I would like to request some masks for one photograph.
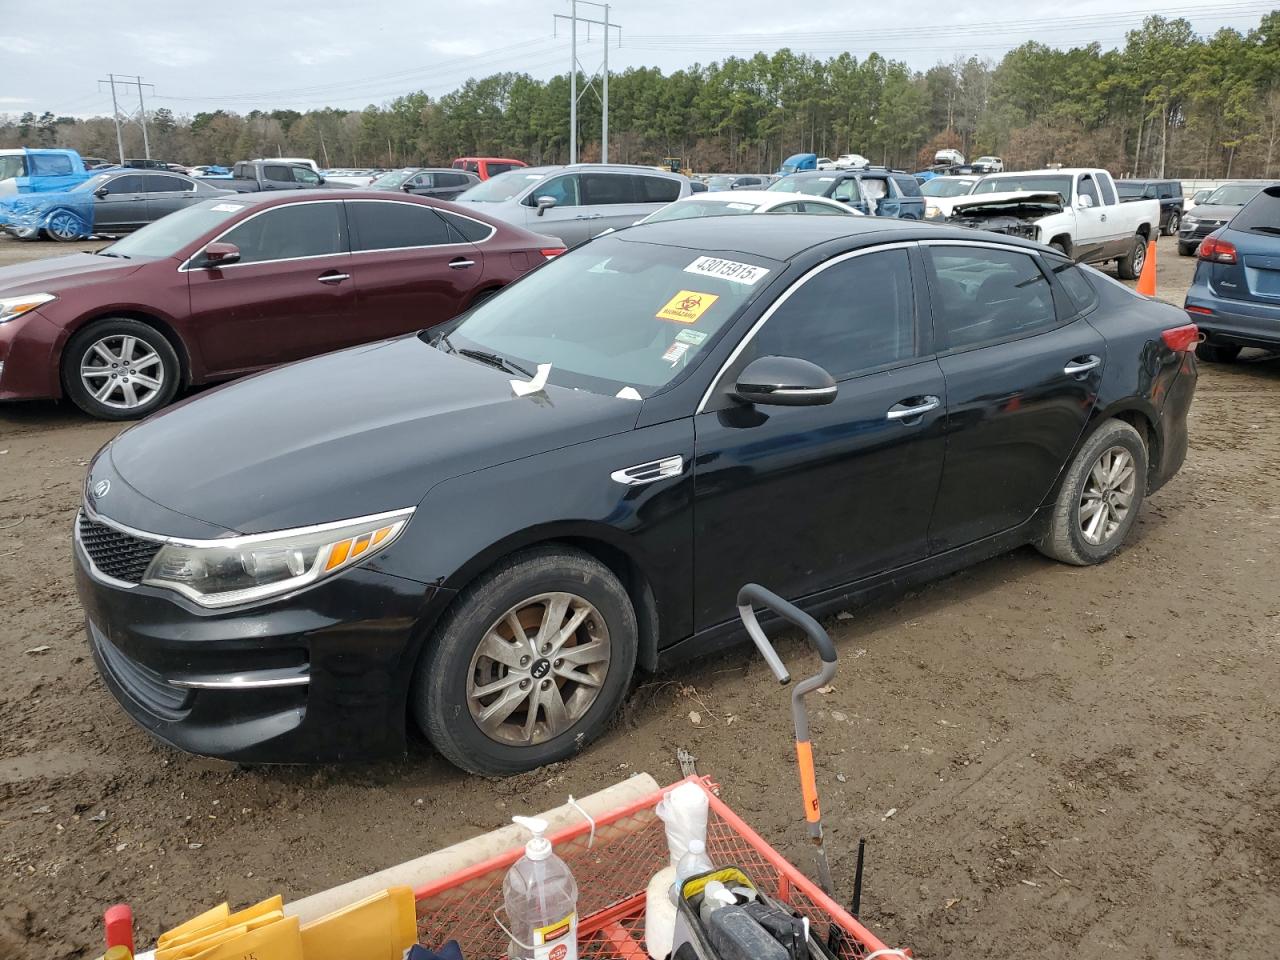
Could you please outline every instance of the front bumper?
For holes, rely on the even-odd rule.
[[[4,365],[0,373],[0,400],[41,399],[56,399],[62,395],[58,367],[58,356],[63,333],[62,329],[44,316],[37,308],[0,325],[0,364]]]
[[[1280,345],[1280,304],[1269,304],[1260,302],[1228,299],[1215,294],[1207,282],[1197,275],[1184,301],[1191,320],[1196,323],[1209,342],[1267,349],[1274,349]],[[1206,314],[1190,310],[1190,308],[1210,311]],[[1198,264],[1198,275],[1205,265]]]
[[[1224,226],[1226,221],[1199,221],[1189,225],[1184,218],[1176,235],[1179,242],[1186,244],[1197,244],[1210,234]]]
[[[213,611],[198,607],[172,591],[110,580],[95,570],[77,536],[74,551],[77,590],[85,613],[89,646],[107,688],[131,717],[156,738],[190,753],[252,763],[331,762],[379,758],[403,753],[406,745],[406,706],[412,671],[426,628],[424,621],[437,588],[359,566],[291,596],[245,608]]]

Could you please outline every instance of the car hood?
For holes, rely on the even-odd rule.
[[[74,254],[0,267],[0,296],[42,292],[56,293],[84,284],[126,277],[143,265],[144,261],[114,258],[85,253]]]
[[[1060,211],[1063,206],[1062,197],[1055,191],[1007,191],[950,198],[951,211],[958,214],[963,211],[974,212],[984,207],[1004,208],[1021,203],[1037,205],[1052,205]]]
[[[1206,205],[1194,206],[1186,215],[1201,220],[1229,221],[1243,208],[1239,206],[1217,205]]]
[[[504,372],[436,349],[412,336],[340,351],[257,375],[174,406],[120,435],[109,448],[112,469],[142,496],[172,511],[230,531],[256,533],[379,513],[418,504],[436,483],[492,466],[632,429],[640,411],[637,402],[549,385],[544,391],[517,398]]]

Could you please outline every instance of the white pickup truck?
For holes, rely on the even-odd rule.
[[[1048,192],[1057,193],[1063,202],[1057,211],[1031,202],[1016,214],[1025,227],[1035,225],[1035,240],[1056,247],[1077,261],[1097,264],[1114,260],[1121,279],[1136,279],[1145,261],[1147,242],[1157,235],[1160,215],[1159,200],[1120,201],[1111,175],[1103,169],[1077,168],[993,174],[982,178],[969,195],[951,199],[950,223],[963,218],[967,226],[1022,233],[979,222],[988,215],[1009,218],[1011,200],[1041,201]],[[990,199],[1002,201],[985,210],[982,202],[986,194],[999,195]]]

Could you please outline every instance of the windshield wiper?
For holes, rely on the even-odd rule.
[[[1267,225],[1257,225],[1249,228],[1250,230],[1276,235],[1280,235],[1280,227],[1275,227]]]
[[[509,373],[515,373],[531,379],[534,374],[519,365],[495,353],[469,348],[462,348],[454,351],[467,357],[490,365]]]
[[[128,259],[132,259],[127,255],[112,252],[105,250],[101,250],[96,253],[101,256]]]

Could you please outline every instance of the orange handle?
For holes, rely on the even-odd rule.
[[[820,806],[817,792],[815,771],[811,741],[796,741],[796,753],[800,774],[801,786],[806,818],[809,823],[819,822],[821,818]]]

